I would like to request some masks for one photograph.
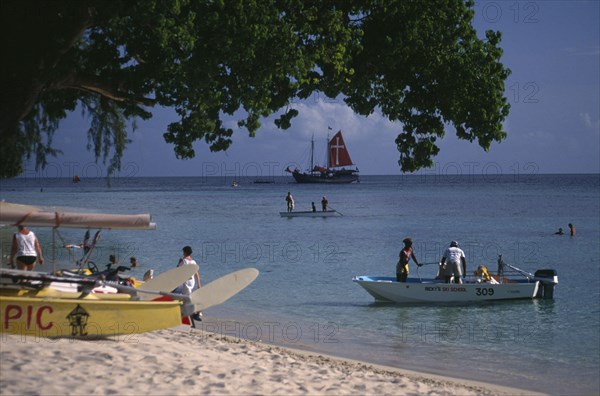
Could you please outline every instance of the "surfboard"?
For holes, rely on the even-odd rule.
[[[254,268],[248,268],[233,272],[215,280],[201,287],[195,291],[190,296],[196,312],[204,310],[208,308],[222,303],[234,296],[253,282],[259,274],[258,270]]]
[[[143,293],[144,291],[153,292],[170,292],[182,284],[191,277],[198,271],[199,267],[193,263],[189,265],[183,265],[162,273],[150,280],[143,283],[136,289],[138,292],[141,300],[153,300],[156,296],[156,294]]]

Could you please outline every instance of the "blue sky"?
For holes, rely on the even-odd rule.
[[[487,154],[476,144],[459,141],[450,130],[440,144],[441,152],[435,160],[435,168],[417,172],[417,174],[515,174],[550,173],[600,173],[600,1],[476,1],[475,26],[481,34],[489,29],[502,31],[503,63],[513,71],[506,83],[506,94],[512,110],[504,125],[509,137],[501,143],[495,143]],[[246,131],[236,128],[237,118],[233,117],[227,121],[234,131],[233,144],[226,153],[211,153],[204,142],[195,143],[196,158],[189,160],[176,160],[172,146],[165,143],[162,136],[168,124],[176,120],[176,114],[170,109],[153,109],[154,116],[150,121],[139,122],[137,131],[129,135],[132,140],[125,154],[121,176],[280,176],[288,164],[304,163],[311,135],[315,135],[316,143],[324,146],[329,126],[335,131],[341,129],[352,158],[363,174],[401,174],[397,162],[399,157],[394,140],[401,125],[391,123],[378,114],[365,117],[356,115],[340,100],[333,100],[316,94],[306,101],[293,103],[300,113],[288,131],[277,130],[270,119],[264,120],[255,138],[249,138]],[[74,174],[91,177],[106,175],[106,165],[96,164],[92,153],[86,151],[88,122],[77,112],[61,123],[53,142],[64,153],[50,160],[48,170],[36,173],[32,164],[28,165],[24,176],[70,177]],[[323,147],[317,156],[323,163],[324,151]]]

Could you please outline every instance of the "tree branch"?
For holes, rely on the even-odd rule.
[[[118,102],[125,102],[138,104],[150,107],[157,105],[157,100],[150,98],[137,96],[137,97],[131,95],[125,91],[121,90],[120,88],[123,84],[119,82],[115,84],[109,84],[104,80],[95,76],[82,76],[72,72],[69,76],[57,83],[54,87],[57,89],[75,89],[87,92],[98,94],[108,99]]]

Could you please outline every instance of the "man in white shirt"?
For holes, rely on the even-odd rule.
[[[189,296],[195,289],[200,287],[200,280],[198,272],[195,272],[193,276],[189,278],[186,282],[181,285],[174,290],[175,293],[181,294]],[[192,248],[189,246],[185,246],[183,249],[183,257],[179,261],[178,266],[195,264],[197,265],[196,261],[192,257]],[[191,327],[195,327],[194,320],[201,321],[202,319],[202,312],[195,312],[190,318]]]
[[[452,241],[446,250],[441,260],[441,264],[446,267],[445,274],[445,279],[446,283],[451,283],[453,278],[454,282],[462,284],[462,278],[463,274],[466,274],[466,258],[464,252],[458,247],[458,243],[456,241]],[[461,265],[462,267],[462,274],[461,271]]]
[[[195,288],[200,287],[200,281],[198,271],[193,276],[189,278],[186,282],[178,287],[174,292],[180,294],[189,295],[193,292]],[[195,260],[191,257],[192,251],[191,246],[185,246],[183,249],[183,257],[179,261],[177,267],[184,265],[197,264]]]

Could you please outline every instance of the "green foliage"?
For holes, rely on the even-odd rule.
[[[509,109],[503,90],[509,71],[501,64],[500,33],[488,31],[484,40],[478,38],[472,24],[472,3],[457,0],[401,1],[356,0],[333,1],[261,0],[95,0],[38,2],[33,0],[6,0],[2,2],[2,31],[10,56],[4,67],[0,123],[3,141],[0,177],[11,177],[22,172],[21,160],[35,155],[38,166],[43,166],[48,155],[57,154],[52,148],[52,135],[69,112],[79,107],[90,119],[88,148],[115,172],[126,147],[128,126],[134,118],[149,119],[151,106],[173,107],[180,118],[166,127],[164,141],[173,144],[177,158],[194,158],[193,142],[203,139],[214,152],[230,147],[233,130],[222,125],[224,116],[244,114],[237,124],[252,136],[260,129],[262,119],[276,113],[275,126],[286,130],[299,112],[290,105],[294,100],[305,99],[317,90],[332,98],[341,96],[353,110],[366,116],[377,110],[399,125],[398,146],[402,171],[413,171],[432,164],[432,159],[439,151],[435,139],[443,137],[447,126],[453,126],[459,138],[477,142],[484,150],[507,136],[501,127]],[[4,142],[13,142],[16,150],[8,150]]]

